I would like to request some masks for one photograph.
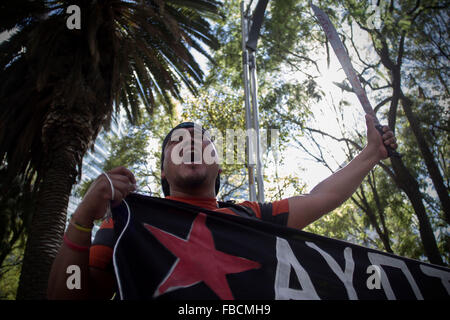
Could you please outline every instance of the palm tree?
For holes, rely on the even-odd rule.
[[[210,21],[218,17],[218,2],[211,0],[106,0],[36,1],[16,0],[0,5],[0,32],[11,31],[9,39],[0,44],[0,164],[6,166],[10,176],[23,176],[33,183],[37,198],[25,252],[17,299],[43,299],[45,295],[50,267],[59,247],[65,227],[67,205],[71,188],[81,174],[82,158],[102,128],[107,128],[113,116],[122,108],[132,123],[139,119],[141,104],[150,114],[158,104],[163,104],[169,113],[172,107],[171,98],[180,99],[183,86],[194,93],[203,76],[201,69],[189,50],[195,49],[211,60],[203,45],[216,49],[218,44],[211,32]],[[65,10],[71,5],[78,5],[81,13],[81,29],[68,29],[66,22],[70,15]]]

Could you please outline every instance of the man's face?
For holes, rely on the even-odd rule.
[[[214,190],[215,186],[215,181],[220,169],[218,163],[214,145],[208,137],[202,134],[202,130],[198,127],[192,127],[190,128],[181,128],[174,131],[163,152],[165,152],[164,157],[163,169],[161,172],[161,177],[167,179],[171,189],[184,190],[189,190],[201,188],[205,188]]]

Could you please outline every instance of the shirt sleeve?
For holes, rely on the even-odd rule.
[[[113,250],[115,242],[113,223],[112,219],[103,221],[101,225],[99,230],[95,234],[94,240],[90,248],[89,262],[89,266],[90,266],[105,270],[112,270],[113,266],[112,264]]]
[[[289,212],[289,208],[288,199],[284,199],[278,201],[263,203],[254,202],[246,201],[240,204],[242,205],[251,208],[254,212],[257,218],[261,219],[261,220],[285,226],[287,225],[288,216]]]

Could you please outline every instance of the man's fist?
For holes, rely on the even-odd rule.
[[[397,147],[396,139],[391,129],[387,126],[382,127],[383,134],[382,137],[375,127],[375,123],[374,119],[371,115],[367,114],[365,116],[366,120],[367,130],[367,138],[368,142],[366,147],[370,153],[379,160],[385,159],[389,156],[385,146],[390,146],[394,151]]]
[[[116,167],[106,173],[111,181],[111,183],[103,173],[92,183],[76,211],[77,221],[90,224],[95,220],[103,218],[107,210],[109,201],[112,201],[112,206],[118,205],[127,195],[136,189],[136,181],[132,172],[124,167]],[[114,195],[112,191],[111,184],[114,189]]]

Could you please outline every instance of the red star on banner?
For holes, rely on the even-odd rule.
[[[205,225],[206,217],[204,214],[200,213],[194,221],[192,225],[187,239],[183,239],[152,226],[145,224],[144,225],[159,241],[177,257],[177,259],[165,278],[155,292],[154,297],[178,289],[192,286],[202,281],[223,300],[233,300],[234,298],[226,278],[226,274],[237,273],[258,268],[261,266],[258,262],[235,256],[216,250],[211,232]]]

